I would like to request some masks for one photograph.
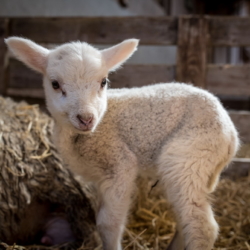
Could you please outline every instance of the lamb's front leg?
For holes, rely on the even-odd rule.
[[[132,166],[126,164],[126,166],[120,166],[116,169],[116,173],[112,177],[108,176],[102,182],[100,186],[100,206],[97,217],[97,227],[101,237],[103,244],[103,250],[121,250],[121,240],[126,220],[127,213],[129,208],[131,197],[131,193],[133,189],[136,176],[136,166]]]

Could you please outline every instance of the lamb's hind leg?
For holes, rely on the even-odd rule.
[[[209,181],[209,176],[206,175],[209,167],[212,172],[210,159],[201,157],[196,157],[181,156],[175,157],[173,154],[162,158],[159,167],[159,173],[161,177],[161,180],[167,193],[167,198],[172,205],[177,218],[178,230],[182,237],[176,237],[169,249],[177,250],[171,246],[183,246],[181,250],[211,250],[212,248],[218,233],[218,226],[214,218],[208,197],[210,190],[207,186]],[[177,241],[183,237],[184,244]],[[202,172],[205,168],[206,170]]]

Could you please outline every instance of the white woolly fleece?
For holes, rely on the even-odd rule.
[[[229,116],[216,97],[206,91],[189,85],[178,83],[164,83],[140,88],[126,89],[113,89],[107,90],[106,78],[109,72],[115,69],[131,56],[136,49],[139,40],[130,39],[103,51],[99,51],[84,43],[67,44],[53,50],[48,51],[28,40],[17,38],[10,38],[5,41],[19,59],[34,69],[44,73],[44,84],[48,108],[55,120],[54,141],[66,164],[74,171],[79,174],[87,181],[95,183],[99,191],[100,201],[100,207],[97,216],[97,226],[101,236],[104,250],[121,250],[121,239],[130,203],[130,199],[138,172],[153,171],[162,184],[165,193],[172,204],[177,218],[177,228],[178,232],[167,250],[210,250],[213,246],[218,233],[218,226],[214,218],[208,196],[215,188],[221,171],[233,158],[239,146],[239,141],[237,132]]]

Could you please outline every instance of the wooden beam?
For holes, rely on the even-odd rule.
[[[176,70],[177,74],[177,81],[189,83],[193,83],[196,87],[197,86],[205,88],[206,86],[205,82],[206,76],[206,67],[207,45],[207,28],[208,26],[206,18],[190,17],[183,16],[179,18],[178,29],[178,43],[177,66]]]
[[[169,17],[93,17],[71,18],[11,18],[10,35],[17,35],[30,38],[39,43],[62,43],[74,40],[80,40],[100,44],[111,44],[116,43],[131,37],[136,37],[141,39],[141,44],[168,45],[177,45],[177,39],[177,29],[177,18]],[[212,46],[250,46],[250,18],[234,17],[201,17],[197,16],[190,19],[194,19],[206,20],[208,24],[210,37]],[[190,17],[181,17],[182,20]],[[202,38],[203,33],[200,34]]]
[[[132,87],[137,86],[142,86],[162,82],[169,82],[174,80],[175,74],[175,67],[166,65],[124,65],[123,68],[111,74],[110,74],[109,78],[111,82],[110,84],[112,88]],[[11,59],[9,65],[10,71],[9,80],[10,78],[9,86],[13,95],[18,95],[19,92],[23,96],[27,94],[29,96],[27,89],[42,89],[42,77],[35,72],[31,70],[21,63],[15,59]],[[36,97],[35,96],[34,92],[32,97]],[[41,96],[39,94],[37,97]],[[10,91],[7,92],[10,93]]]
[[[250,96],[250,65],[208,65],[207,70],[206,83],[207,81],[207,89],[213,93],[220,96],[230,96],[228,97],[236,96],[240,97],[245,96]],[[175,66],[167,65],[125,65],[122,69],[110,74],[111,86],[115,88],[124,87],[142,86],[160,82],[172,82],[175,78]],[[40,75],[32,71],[17,60],[11,59],[9,65],[9,88],[34,88],[42,88],[42,79]]]
[[[22,63],[21,62],[16,60],[17,59],[10,59],[9,62],[9,83],[8,88],[16,89],[16,93],[18,93],[19,88],[21,93],[22,89],[29,89],[27,88],[34,89],[42,89],[42,76],[38,73],[30,69]]]
[[[230,96],[250,96],[250,65],[208,65],[207,69],[206,84],[208,90],[217,95]]]
[[[250,170],[250,158],[235,158],[229,165],[229,167],[225,168],[223,172],[222,173],[222,178],[229,178],[235,180],[240,177],[244,177],[249,176]]]
[[[109,79],[110,79],[112,88],[116,88],[129,87],[127,88],[135,87],[139,87],[156,83],[165,82],[170,82],[174,81],[175,77],[175,66],[167,65],[124,65],[124,67],[120,70],[110,75]]]
[[[34,98],[41,99],[45,98],[45,96],[43,88],[38,89],[24,88],[19,89],[17,88],[8,88],[7,91],[7,95],[14,97],[20,97],[25,99],[26,98]]]
[[[250,46],[250,19],[249,17],[245,18],[241,17],[208,17],[209,23],[209,30],[211,42],[211,45],[216,46]]]
[[[142,86],[162,82],[169,82],[174,80],[175,70],[175,66],[161,65],[124,65],[123,68],[114,73],[110,74],[109,78],[111,82],[110,84],[112,88],[132,87],[137,86]],[[15,60],[10,60],[10,81],[9,88],[16,89],[16,93],[18,94],[18,89],[21,91],[28,88],[35,89],[42,89],[42,77],[37,73],[32,71],[21,63]]]
[[[239,132],[240,139],[245,143],[249,143],[250,141],[250,112],[246,111],[230,111],[229,113],[231,118]]]
[[[113,44],[118,43],[125,39],[132,38],[136,38],[140,39],[140,44],[167,45],[171,45],[176,44],[177,38],[177,19],[170,17],[84,17],[82,18],[13,18],[11,24],[11,35],[15,35],[29,38],[39,43],[63,43],[78,40],[98,44]]]
[[[4,37],[5,39],[8,35],[8,27],[9,21],[10,20],[1,18],[0,21],[0,94],[3,95],[5,94],[6,88],[7,82],[6,84],[7,78],[7,74],[6,69],[7,71],[6,58],[7,58],[6,56],[7,48],[4,42]]]
[[[250,65],[208,65],[206,80],[208,90],[217,95],[224,96],[250,96]],[[161,82],[169,82],[175,80],[175,66],[167,65],[123,65],[125,66],[121,69],[111,74],[110,73],[111,87],[126,87],[141,86]],[[9,87],[14,88],[42,88],[42,79],[40,75],[32,71],[18,61],[11,59],[9,65],[9,79],[10,83]]]

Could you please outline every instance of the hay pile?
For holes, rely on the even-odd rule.
[[[36,234],[42,233],[41,229],[33,226],[29,232],[24,232],[30,224],[29,219],[31,215],[28,207],[45,203],[48,204],[48,209],[54,206],[59,207],[62,213],[70,223],[72,229],[76,237],[77,246],[81,245],[84,240],[86,240],[93,230],[94,220],[94,213],[88,199],[83,191],[85,187],[81,186],[72,174],[63,166],[55,148],[50,139],[53,125],[52,119],[39,111],[39,107],[35,105],[29,105],[24,102],[17,104],[10,99],[0,97],[0,240],[8,243],[15,241],[25,244],[32,244],[36,243]],[[34,211],[34,219],[39,216],[38,211]]]
[[[141,249],[146,250],[158,250],[166,249],[167,244],[171,239],[175,231],[175,220],[169,204],[161,193],[160,188],[156,187],[150,192],[153,182],[148,182],[142,181],[140,184],[140,191],[136,204],[132,209],[125,234],[123,243],[124,249],[131,250],[137,250]],[[219,184],[216,192],[212,195],[213,199],[213,208],[216,216],[216,220],[220,226],[220,234],[215,245],[214,250],[250,250],[250,176],[233,181],[229,179],[222,179]]]
[[[135,204],[131,211],[131,213],[125,233],[123,245],[126,250],[158,250],[165,249],[173,236],[175,231],[175,219],[170,205],[163,195],[159,185],[152,189],[152,187],[155,183],[151,180],[139,180],[139,184],[138,199],[135,199]],[[216,219],[220,227],[220,233],[215,245],[214,250],[250,250],[250,176],[242,178],[237,178],[234,181],[228,178],[221,179],[215,192],[211,195],[213,202],[213,208]],[[250,158],[250,144],[246,144],[242,146],[237,158]]]
[[[66,206],[68,215],[76,234],[81,238],[92,233],[92,229],[88,231],[93,222],[93,213],[85,196],[79,184],[71,174],[62,165],[53,144],[49,140],[53,123],[48,116],[39,112],[37,107],[22,103],[17,105],[9,99],[0,98],[0,122],[1,126],[0,135],[0,143],[1,147],[0,158],[1,163],[0,190],[0,240],[5,239],[8,228],[2,229],[2,225],[9,225],[13,222],[12,230],[18,228],[10,213],[20,214],[27,201],[38,194],[41,198],[62,203]],[[123,238],[123,247],[127,250],[165,250],[175,231],[175,220],[170,206],[160,191],[160,182],[155,188],[151,188],[156,182],[152,180],[139,179],[137,193],[134,197],[134,201]],[[233,181],[228,179],[222,179],[213,197],[213,205],[217,220],[220,225],[221,232],[214,249],[219,250],[231,249],[238,250],[250,250],[250,206],[250,176]],[[78,249],[101,250],[101,245],[98,239],[83,245]],[[248,156],[250,146],[246,147],[240,157]],[[4,249],[23,249],[16,246],[9,247],[3,243]],[[41,249],[57,249],[57,247],[46,248]],[[36,185],[36,181],[43,184]],[[13,122],[18,119],[18,124]],[[76,250],[76,246],[70,248]]]

